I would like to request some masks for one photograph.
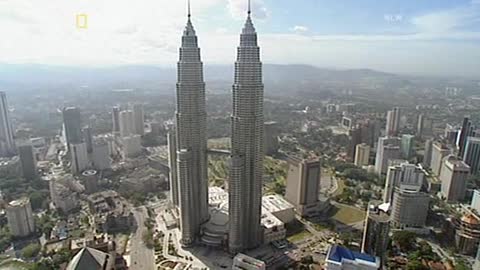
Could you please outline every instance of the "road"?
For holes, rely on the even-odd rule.
[[[130,240],[130,256],[131,260],[130,269],[133,270],[138,270],[155,269],[155,262],[154,253],[153,249],[148,249],[145,245],[142,239],[142,235],[147,229],[144,224],[148,216],[146,208],[143,206],[134,209],[133,212],[135,218],[138,226],[135,233]]]

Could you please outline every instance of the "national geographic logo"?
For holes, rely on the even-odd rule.
[[[87,29],[88,27],[88,18],[87,14],[77,14],[76,17],[76,27],[79,29]]]

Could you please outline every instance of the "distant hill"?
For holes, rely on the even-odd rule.
[[[156,88],[161,85],[174,85],[176,80],[176,71],[174,67],[170,68],[138,65],[103,68],[93,68],[39,65],[22,65],[0,64],[0,88],[28,88],[32,86],[73,86],[88,85],[92,87],[133,87]],[[375,88],[385,88],[392,89],[408,85],[409,81],[402,76],[366,69],[338,70],[321,68],[305,65],[277,65],[265,64],[264,69],[264,80],[267,92],[279,93],[297,91],[314,91],[332,88],[338,89]],[[205,81],[219,89],[230,88],[233,78],[233,65],[205,65]]]

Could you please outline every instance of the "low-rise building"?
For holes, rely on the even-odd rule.
[[[265,270],[266,268],[266,263],[262,261],[246,255],[241,253],[239,253],[234,257],[233,262],[232,269],[235,270]]]
[[[13,156],[15,157],[8,158],[6,157],[0,158],[0,177],[9,177],[21,175],[21,164],[20,160],[18,156]]]
[[[352,251],[344,247],[336,245],[332,245],[329,249],[327,254],[326,263],[326,270],[376,270],[380,269],[380,258],[363,253]]]
[[[130,208],[125,200],[114,191],[105,191],[90,195],[88,198],[88,202],[90,210],[94,217],[94,221],[97,232],[103,232],[112,233],[122,231],[126,231],[133,227],[135,220]]]
[[[117,254],[113,251],[108,253],[92,248],[88,247],[84,247],[71,259],[66,268],[66,270],[117,270],[124,270],[128,269],[125,261],[121,256]]]
[[[60,210],[66,214],[78,208],[79,206],[78,193],[71,189],[68,184],[66,179],[51,179],[49,182],[50,197],[55,208]]]
[[[209,187],[209,199],[210,219],[202,226],[200,239],[202,243],[208,246],[213,246],[218,247],[223,246],[227,243],[228,235],[229,218],[228,213],[228,193],[220,187]],[[293,206],[279,196],[274,196],[270,195],[262,198],[262,207],[261,224],[263,228],[263,243],[266,244],[273,241],[285,239],[286,235],[286,230],[284,221],[289,222],[293,220],[294,214]]]

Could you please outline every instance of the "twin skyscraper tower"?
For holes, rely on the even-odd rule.
[[[250,1],[247,18],[240,37],[240,44],[237,49],[237,58],[235,65],[231,122],[231,142],[230,175],[228,183],[229,209],[228,249],[233,253],[258,246],[262,240],[261,215],[262,187],[264,148],[264,131],[262,65],[260,61],[260,49],[257,43],[257,34],[251,19]],[[180,211],[181,243],[186,246],[194,244],[201,232],[201,226],[209,220],[207,151],[205,82],[203,76],[203,69],[197,37],[192,23],[189,3],[187,24],[183,33],[178,66],[176,93],[176,124],[175,136],[169,136],[169,141],[173,146],[174,159],[170,158],[172,199],[178,206]]]

